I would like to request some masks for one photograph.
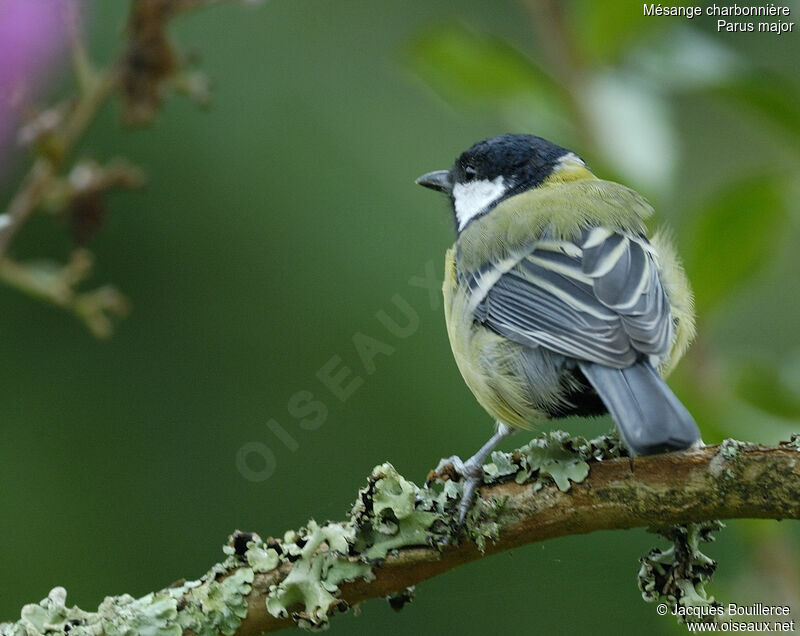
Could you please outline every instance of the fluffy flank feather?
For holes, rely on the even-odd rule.
[[[462,376],[480,404],[496,419],[516,428],[531,429],[535,421],[547,418],[544,406],[563,403],[566,387],[562,386],[560,375],[560,366],[555,359],[534,362],[525,355],[523,347],[490,330],[474,325],[472,312],[466,309],[471,298],[465,293],[464,287],[457,284],[454,249],[449,249],[446,256],[445,275],[443,289],[445,314],[449,340]],[[541,396],[538,401],[531,400],[531,365],[537,365],[537,394]]]
[[[695,323],[694,300],[691,286],[683,268],[679,257],[675,249],[671,231],[665,228],[661,228],[651,237],[651,242],[657,255],[656,262],[662,284],[669,300],[674,323],[674,337],[669,354],[658,370],[662,377],[666,377],[671,373],[694,339],[696,331]]]

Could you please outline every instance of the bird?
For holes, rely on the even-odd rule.
[[[415,183],[448,196],[456,230],[455,243],[446,251],[443,290],[446,330],[459,372],[479,403],[496,422],[494,435],[466,462],[455,456],[441,460],[437,472],[449,463],[465,481],[459,511],[461,526],[483,479],[483,462],[502,439],[519,429],[531,429],[552,418],[611,414],[622,441],[633,457],[680,450],[703,444],[695,419],[664,381],[695,337],[695,322],[691,287],[667,232],[649,233],[645,223],[654,210],[642,196],[627,186],[598,178],[575,152],[532,134],[504,134],[477,142],[458,157],[451,168],[422,174]]]

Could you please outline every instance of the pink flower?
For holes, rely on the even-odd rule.
[[[0,0],[0,171],[15,145],[15,132],[22,112],[46,79],[47,73],[55,64],[59,56],[64,50],[68,32],[68,7],[70,0]]]

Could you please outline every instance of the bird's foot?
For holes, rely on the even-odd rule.
[[[455,481],[461,481],[463,485],[462,496],[458,506],[458,520],[454,531],[454,535],[458,534],[474,501],[477,490],[483,483],[483,458],[474,456],[466,461],[455,455],[448,458],[441,459],[435,470],[431,474],[428,479],[429,482],[438,477],[446,477]]]
[[[466,461],[455,455],[441,460],[434,471],[428,477],[428,484],[436,478],[446,476],[451,479],[459,477],[463,484],[462,498],[459,503],[458,512],[458,521],[454,532],[454,536],[460,532],[470,508],[474,502],[477,490],[483,483],[483,464],[492,451],[501,440],[513,433],[512,429],[506,425],[498,422],[495,433],[475,454]]]

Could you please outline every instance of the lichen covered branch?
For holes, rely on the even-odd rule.
[[[446,474],[431,474],[425,487],[414,486],[389,464],[378,465],[360,490],[348,521],[320,525],[312,520],[305,527],[265,541],[253,533],[234,532],[224,549],[227,556],[199,580],[180,583],[137,600],[129,596],[108,597],[94,613],[66,607],[64,589],[57,588],[39,604],[25,606],[20,621],[0,625],[0,636],[47,634],[225,634],[254,635],[276,631],[294,624],[311,629],[324,628],[333,614],[369,599],[388,597],[395,607],[408,600],[412,586],[455,567],[492,554],[546,539],[601,530],[653,526],[676,542],[674,550],[651,552],[643,561],[640,584],[648,600],[676,594],[676,576],[686,598],[711,602],[704,589],[713,564],[696,549],[700,541],[707,541],[714,524],[665,534],[663,526],[729,518],[800,519],[800,437],[771,448],[728,440],[721,445],[630,460],[614,438],[604,437],[589,441],[552,432],[511,453],[496,452],[484,469],[486,483],[463,528],[456,532],[453,521],[462,485]],[[684,566],[671,567],[672,553],[686,553]]]

